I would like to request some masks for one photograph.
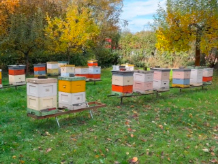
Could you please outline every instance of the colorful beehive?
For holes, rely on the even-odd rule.
[[[197,86],[203,85],[203,69],[199,68],[195,68],[191,69],[190,81],[190,85]]]
[[[22,85],[26,83],[25,80],[25,66],[23,65],[9,65],[9,69],[8,67],[9,73],[9,84],[12,85]]]
[[[2,70],[0,68],[0,88],[2,88]]]
[[[84,77],[59,77],[59,108],[65,108],[69,110],[75,110],[83,108],[87,107],[86,106],[86,96],[85,92],[86,82],[86,78]]]
[[[182,87],[180,88],[190,87],[190,79],[191,69],[173,69],[173,76],[172,87]]]
[[[33,64],[34,66],[34,77],[42,76],[46,76],[46,64]]]
[[[58,61],[58,64],[59,74],[61,74],[61,67],[69,64],[69,62],[67,61]]]
[[[59,72],[58,62],[47,62],[47,74],[52,76],[56,76],[60,73]]]
[[[213,75],[213,68],[204,68],[203,71],[203,79],[202,79],[204,84],[211,84],[212,83]]]
[[[57,112],[57,79],[53,78],[43,79],[33,78],[29,78],[25,81],[27,81],[27,112],[38,116],[43,116],[47,115],[54,114]]]
[[[98,66],[97,60],[89,60],[87,65],[90,66]]]
[[[133,92],[133,73],[135,72],[131,71],[112,71],[112,92],[113,94],[124,95],[132,94]]]
[[[70,74],[75,74],[75,65],[62,65],[61,68],[61,77],[70,77]]]
[[[134,78],[133,91],[135,92],[139,92],[143,94],[150,93],[154,92],[153,91],[153,79],[154,71],[135,71],[134,74]]]
[[[75,74],[76,76],[80,76],[88,78],[89,76],[89,67],[76,67],[75,70]]]
[[[152,68],[154,69],[150,69],[154,71],[154,75],[153,86],[154,90],[161,91],[165,91],[169,90],[169,83],[170,69],[160,68]]]
[[[99,66],[89,66],[89,73],[88,78],[91,79],[101,79],[101,67]]]
[[[126,71],[134,71],[134,65],[126,63],[127,64],[123,64],[120,66],[125,66]]]

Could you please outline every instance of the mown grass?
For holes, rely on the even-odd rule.
[[[102,75],[102,81],[95,84],[87,83],[87,96],[88,101],[100,101],[107,104],[107,107],[94,110],[94,119],[90,118],[88,111],[59,117],[61,128],[58,128],[54,118],[42,120],[35,120],[26,116],[26,87],[10,88],[0,90],[0,163],[34,163],[48,164],[61,163],[87,164],[92,163],[96,164],[103,163],[109,164],[114,163],[126,164],[134,157],[138,158],[139,163],[211,163],[218,160],[218,75],[216,71],[212,86],[207,86],[208,90],[194,89],[188,89],[184,90],[180,94],[178,89],[172,89],[168,92],[162,93],[158,99],[154,95],[150,95],[139,97],[125,98],[122,106],[119,105],[120,99],[115,97],[107,97],[111,91],[111,74],[109,69],[104,69]],[[4,77],[3,83],[7,84],[7,77]]]

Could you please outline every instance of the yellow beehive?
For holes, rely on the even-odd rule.
[[[0,81],[2,78],[2,70],[0,68]]]
[[[59,91],[61,92],[74,93],[81,92],[85,92],[86,81],[85,80],[77,81],[73,81],[59,80]]]

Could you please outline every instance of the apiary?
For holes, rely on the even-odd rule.
[[[203,79],[202,79],[204,84],[209,84],[210,83],[211,84],[212,83],[213,75],[213,68],[204,68],[203,71]]]
[[[88,78],[89,76],[89,67],[76,67],[75,70],[75,74],[76,76],[80,76]]]
[[[203,69],[199,69],[195,68],[193,69],[191,69],[190,81],[190,85],[197,86],[199,86],[203,84]]]
[[[59,69],[58,62],[47,62],[47,74],[53,76],[57,76],[59,73]]]
[[[12,85],[20,85],[25,84],[25,66],[23,65],[11,65],[11,67],[10,65],[8,69],[9,75],[9,84]]]
[[[88,62],[88,66],[98,66],[97,60],[89,60]]]
[[[0,88],[2,88],[2,70],[0,68]]]
[[[42,76],[46,76],[46,64],[34,64],[34,77]]]
[[[133,92],[133,73],[135,72],[131,71],[112,71],[112,93],[115,93],[121,95],[132,94]]]
[[[62,65],[60,69],[61,69],[61,76],[64,77],[70,77],[70,74],[75,74],[75,65]]]
[[[134,78],[133,91],[135,92],[139,92],[143,94],[144,94],[148,93],[153,92],[153,75],[154,71],[134,71]]]
[[[70,110],[75,110],[83,108],[87,107],[86,106],[86,96],[85,92],[86,82],[86,78],[84,77],[59,77],[59,108],[66,108]]]
[[[26,80],[27,84],[27,112],[38,116],[43,116],[47,115],[54,114],[57,112],[57,79],[53,78],[43,79],[33,78],[29,78]]]
[[[173,76],[172,87],[182,87],[180,88],[190,87],[190,81],[191,69],[173,69]]]
[[[69,62],[67,61],[58,61],[58,64],[59,74],[61,74],[61,67],[69,64]]]
[[[163,91],[169,90],[169,81],[170,69],[160,68],[152,68],[154,69],[150,69],[154,71],[154,75],[153,86],[154,90]]]
[[[101,67],[99,66],[89,66],[89,73],[88,78],[91,79],[101,79]]]

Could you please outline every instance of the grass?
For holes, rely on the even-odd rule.
[[[91,163],[96,164],[102,163],[111,164],[115,163],[128,164],[133,157],[137,157],[140,163],[210,163],[218,161],[218,76],[218,72],[215,73],[213,85],[207,87],[209,90],[193,89],[188,89],[184,90],[180,94],[178,89],[172,89],[168,92],[162,93],[158,99],[153,95],[124,99],[124,105],[119,106],[120,99],[113,97],[107,98],[111,91],[111,74],[109,69],[104,69],[102,75],[102,81],[95,84],[87,83],[87,96],[88,101],[100,101],[107,104],[107,107],[98,109],[94,111],[94,119],[90,118],[88,111],[59,117],[61,128],[58,128],[54,118],[42,120],[35,120],[26,116],[26,87],[10,88],[0,90],[0,163],[6,164],[11,163],[31,163],[51,164],[60,163],[87,164]],[[8,78],[4,77],[3,84],[7,84]]]

